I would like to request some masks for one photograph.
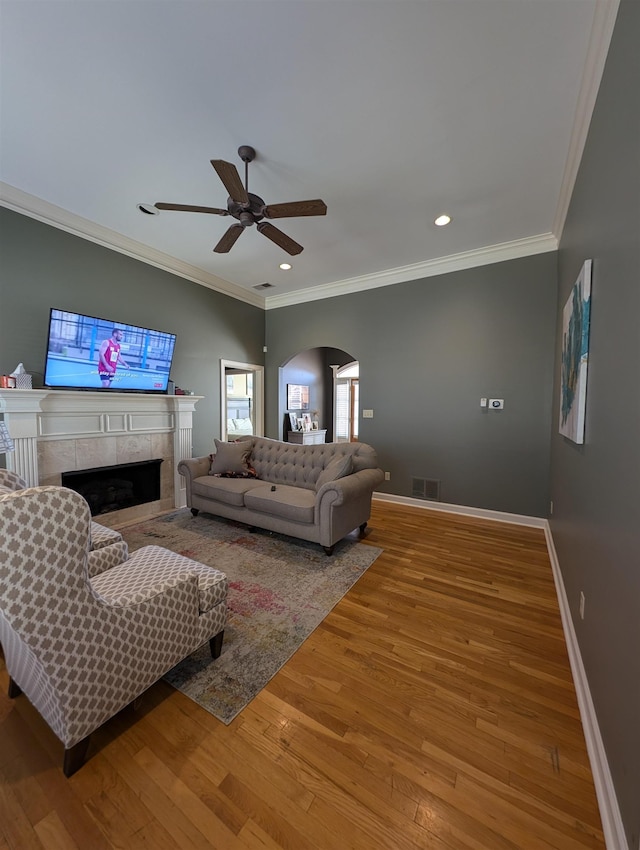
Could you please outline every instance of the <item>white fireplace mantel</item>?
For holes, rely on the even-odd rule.
[[[174,494],[175,508],[186,505],[185,483],[177,471],[178,460],[192,457],[192,415],[201,396],[188,396],[123,393],[110,393],[40,389],[23,390],[15,389],[0,390],[0,404],[7,427],[15,445],[15,451],[6,455],[7,468],[20,474],[31,487],[42,483],[38,465],[38,443],[45,441],[80,440],[92,438],[123,437],[161,433],[173,435]]]

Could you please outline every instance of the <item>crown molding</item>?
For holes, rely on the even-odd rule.
[[[266,298],[136,241],[0,181],[0,205],[168,272],[263,309],[270,309],[318,300],[494,263],[556,250],[559,244],[553,234],[548,233],[396,268],[305,289],[297,292],[273,296]]]
[[[162,252],[127,237],[122,234],[85,219],[60,207],[25,192],[4,182],[0,182],[0,205],[82,238],[113,250],[226,295],[264,309],[264,298],[256,293],[250,292],[232,283]]]
[[[617,16],[620,0],[597,0],[585,63],[568,152],[553,225],[553,231],[560,242],[574,187],[587,138],[591,120]]]
[[[265,304],[266,310],[353,293],[462,270],[557,250],[559,242],[552,233],[547,233],[447,256],[409,265],[309,288],[298,292],[267,297]]]

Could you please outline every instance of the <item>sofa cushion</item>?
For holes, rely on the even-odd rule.
[[[263,482],[245,494],[244,503],[250,509],[288,520],[304,523],[314,523],[315,492],[303,488],[285,485],[265,485]]]
[[[350,454],[341,456],[337,456],[331,460],[320,474],[316,482],[316,490],[319,490],[325,483],[336,480],[348,475],[352,472],[352,458]]]
[[[216,451],[214,455],[210,455],[211,463],[209,474],[212,475],[224,473],[242,473],[248,471],[249,467],[248,461],[251,451],[251,447],[241,443],[228,443],[215,439]]]
[[[191,493],[208,499],[213,499],[229,505],[241,507],[245,504],[244,495],[249,490],[258,486],[264,486],[264,482],[251,478],[231,478],[212,476],[200,476],[192,481]]]

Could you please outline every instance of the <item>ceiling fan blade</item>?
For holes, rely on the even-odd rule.
[[[227,215],[229,214],[227,210],[202,206],[186,205],[157,202],[155,205],[156,208],[162,210],[188,211],[189,212],[205,213],[221,215]]]
[[[232,224],[227,230],[214,248],[213,251],[217,253],[227,253],[235,243],[244,230],[241,224]]]
[[[303,251],[303,247],[296,242],[280,230],[268,222],[261,222],[257,224],[257,230],[291,255],[297,255]]]
[[[230,196],[236,203],[249,205],[249,198],[236,167],[234,164],[221,160],[210,160],[211,163]]]
[[[327,206],[322,200],[318,199],[269,205],[264,208],[264,214],[269,218],[327,215]]]

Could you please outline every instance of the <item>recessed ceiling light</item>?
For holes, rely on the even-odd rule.
[[[283,270],[290,270],[292,267],[292,265],[288,263],[285,262],[280,264],[279,268]]]
[[[148,204],[137,204],[137,209],[141,212],[148,215],[159,215],[159,210],[155,206]]]
[[[451,217],[446,214],[442,214],[436,218],[434,222],[436,226],[444,226],[451,222]]]

